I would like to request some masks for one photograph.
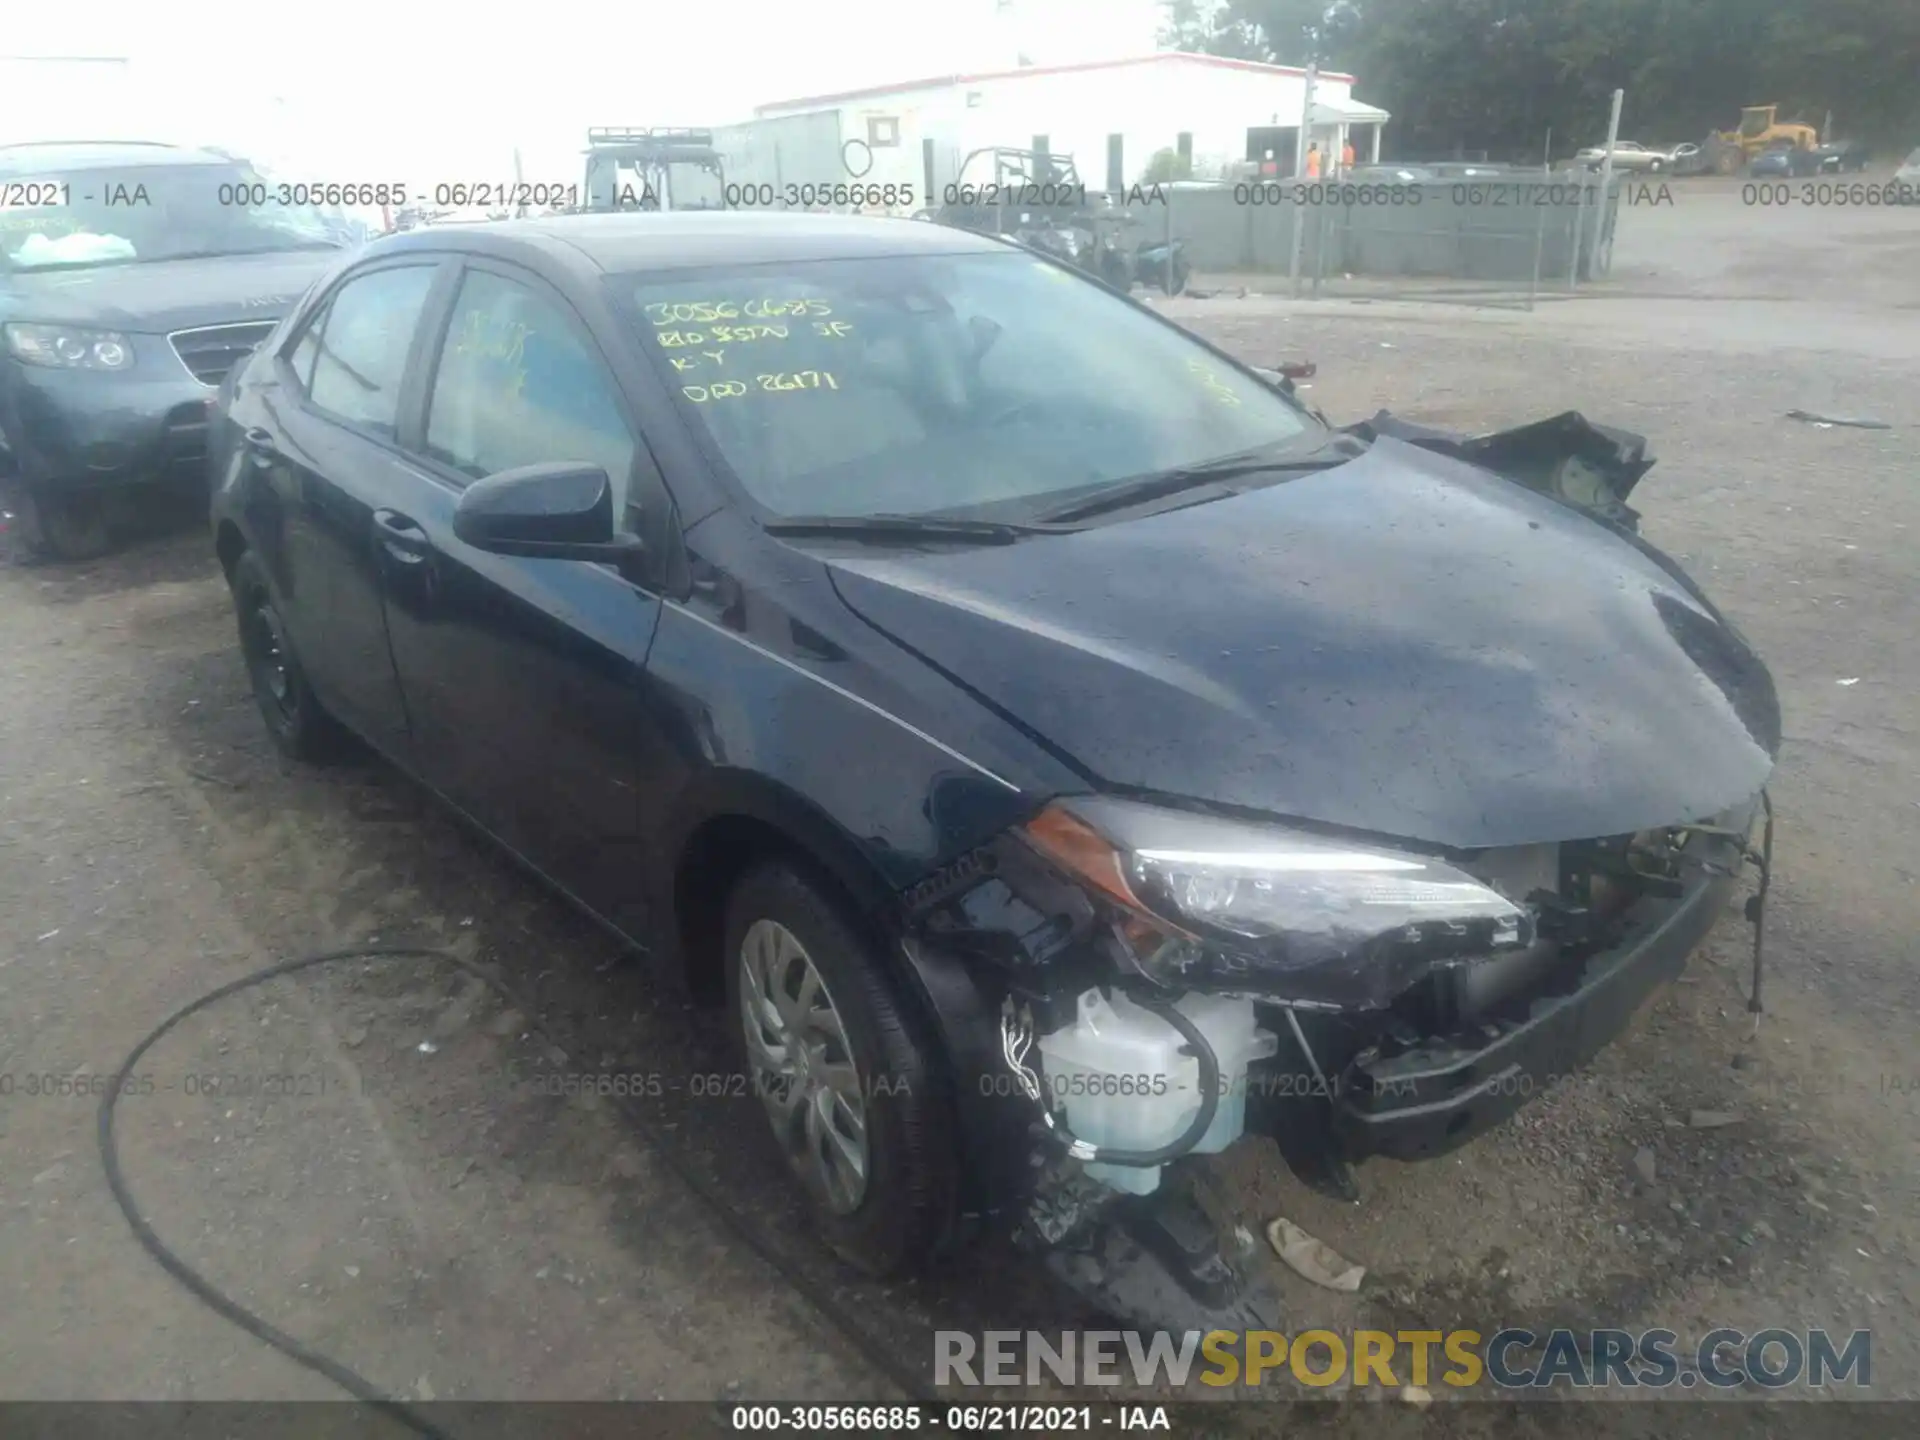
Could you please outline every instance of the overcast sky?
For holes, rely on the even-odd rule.
[[[510,179],[512,150],[521,146],[528,179],[576,180],[587,125],[722,124],[748,118],[757,104],[862,86],[1009,66],[1018,50],[1042,64],[1151,52],[1159,20],[1159,0],[1014,0],[1015,22],[996,17],[996,0],[649,0],[618,6],[599,0],[538,0],[535,4],[407,5],[400,0],[335,0],[312,8],[266,7],[257,0],[199,0],[188,6],[155,5],[149,0],[93,0],[84,6],[11,0],[0,55],[117,55],[129,57],[139,102],[111,93],[103,75],[73,81],[74,93],[37,103],[32,121],[21,119],[22,90],[0,102],[0,138],[154,138],[223,144],[315,181]]]

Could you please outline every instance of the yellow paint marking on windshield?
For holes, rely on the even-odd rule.
[[[1236,407],[1242,404],[1241,399],[1212,368],[1198,361],[1189,360],[1186,367],[1220,403]]]
[[[708,386],[694,385],[682,386],[683,394],[694,403],[706,403],[711,400],[741,396],[747,393],[748,388],[743,382],[733,381],[723,381]]]
[[[527,338],[533,332],[525,322],[505,321],[477,310],[467,310],[454,345],[454,353],[500,364],[507,370],[507,391],[515,397],[523,393],[527,377],[524,351]]]
[[[839,389],[837,381],[829,372],[808,370],[788,373],[762,374],[755,377],[762,391],[781,392],[805,389]]]
[[[655,337],[662,348],[676,348],[712,343],[724,345],[774,339],[787,339],[790,333],[789,328],[784,325],[765,324],[742,326],[713,325],[706,330],[660,330]]]
[[[765,339],[787,339],[790,333],[788,325],[764,323],[739,326],[716,325],[712,327],[711,338],[720,343],[744,343]]]
[[[756,375],[757,393],[786,393],[811,390],[837,390],[841,388],[836,378],[829,372],[813,370],[790,372],[774,372]],[[721,381],[703,385],[684,385],[681,392],[694,404],[704,404],[719,400],[740,397],[750,393],[749,385],[740,381]]]
[[[834,313],[826,302],[815,299],[778,299],[762,297],[739,301],[715,301],[651,302],[643,305],[643,311],[657,330],[671,325],[692,324],[711,325],[744,317],[753,320],[772,320],[784,317],[825,317]]]

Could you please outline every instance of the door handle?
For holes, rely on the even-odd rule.
[[[373,523],[376,538],[388,556],[401,563],[411,565],[425,562],[431,551],[431,544],[424,529],[408,516],[390,510],[382,509],[374,512]]]

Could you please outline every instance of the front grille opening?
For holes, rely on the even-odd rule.
[[[174,407],[166,417],[166,439],[164,460],[167,467],[174,472],[193,471],[205,465],[207,456],[208,411],[206,401],[190,401]]]
[[[181,361],[197,380],[212,388],[218,388],[229,372],[270,335],[278,324],[277,319],[257,322],[243,322],[176,332],[169,337],[170,344]]]

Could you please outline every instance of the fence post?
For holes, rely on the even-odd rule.
[[[1305,176],[1306,158],[1311,140],[1313,108],[1317,81],[1317,59],[1309,61],[1305,74],[1301,126],[1297,136],[1295,174],[1295,182],[1312,181],[1318,178]],[[1292,298],[1300,298],[1300,272],[1305,233],[1299,218],[1296,214],[1290,268],[1290,290]],[[1313,187],[1309,183],[1306,192],[1310,195]]]
[[[1605,155],[1602,162],[1600,181],[1600,192],[1597,203],[1593,252],[1594,267],[1593,272],[1595,279],[1599,276],[1601,239],[1605,221],[1608,195],[1611,190],[1614,172],[1613,153],[1617,140],[1624,93],[1621,88],[1613,92]]]
[[[1166,256],[1163,263],[1163,293],[1169,297],[1173,294],[1172,284],[1175,272],[1174,255],[1175,231],[1172,209],[1172,199],[1175,192],[1171,182],[1164,194]]]
[[[1586,194],[1586,183],[1583,179],[1575,178],[1576,201],[1569,241],[1570,256],[1568,282],[1569,293],[1577,292],[1581,265],[1581,252],[1585,239],[1586,229],[1584,217]]]
[[[1544,245],[1544,236],[1546,205],[1544,201],[1534,206],[1536,213],[1536,228],[1533,264],[1526,310],[1530,313],[1534,310],[1539,289]]]

